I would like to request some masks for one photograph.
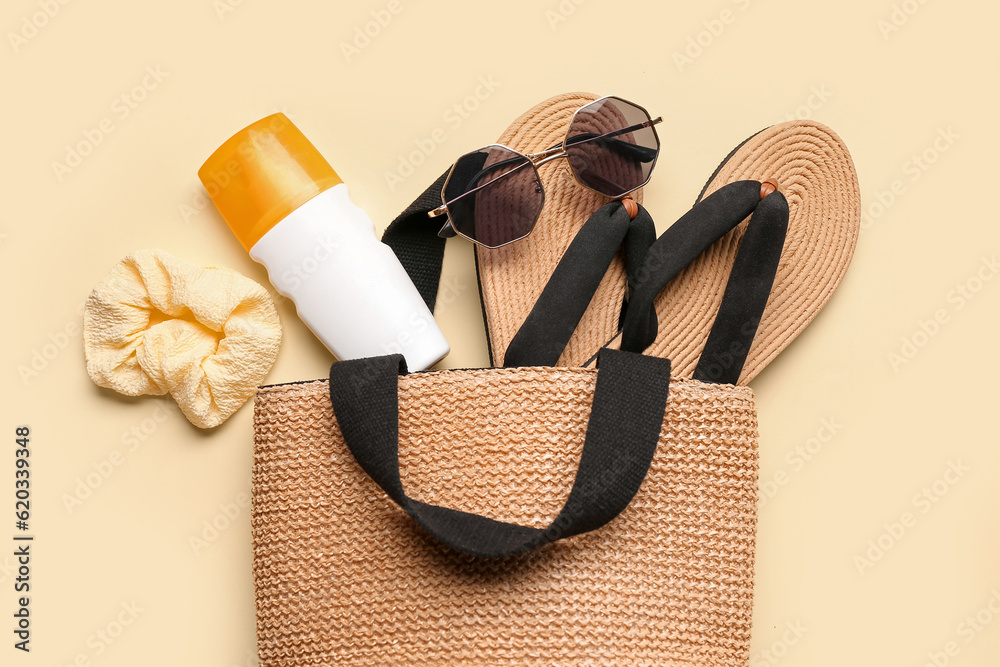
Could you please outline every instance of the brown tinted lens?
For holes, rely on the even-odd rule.
[[[570,126],[565,148],[572,171],[580,183],[609,197],[619,197],[643,185],[648,179],[659,151],[659,141],[652,126],[640,127],[651,119],[643,109],[618,98],[606,98],[583,107],[576,114]]]
[[[461,157],[456,163],[446,183],[443,194],[453,226],[461,234],[484,246],[495,248],[524,237],[530,232],[541,210],[544,198],[537,171],[528,158],[502,146],[492,145]]]

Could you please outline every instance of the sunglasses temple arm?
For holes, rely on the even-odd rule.
[[[576,135],[578,137],[586,137],[577,141],[569,141],[570,144],[575,146],[579,144],[586,143],[600,139],[607,138],[612,138],[627,133],[639,130],[647,127],[651,127],[663,121],[661,116],[657,118],[610,132],[602,134],[589,133]]]
[[[524,161],[509,171],[486,183],[482,184],[462,193],[453,199],[443,203],[443,206],[447,207],[463,198],[484,188],[500,179],[505,178],[526,166],[532,165],[531,161]],[[476,182],[491,171],[495,169],[520,159],[521,158],[510,158],[500,162],[478,172],[469,182]]]
[[[626,154],[631,153],[641,162],[645,163],[651,161],[655,158],[658,151],[619,140],[615,140],[612,145],[616,147],[620,153]],[[582,140],[571,142],[574,146],[604,138],[612,138],[630,132],[655,125],[663,121],[661,116],[653,119],[612,132],[598,135],[588,136]],[[434,215],[439,215],[451,205],[461,199],[482,189],[494,181],[491,181],[464,192],[451,200],[443,202],[442,206],[436,209]],[[485,169],[480,170],[469,182],[476,182],[492,171],[517,161],[522,158],[509,158],[496,163]],[[440,237],[447,238],[458,235],[449,217],[444,225],[438,233]],[[506,173],[499,176],[495,180],[506,177],[533,162],[529,159]],[[547,149],[542,153],[553,151],[561,146],[565,149],[566,142],[562,142]]]
[[[612,149],[625,157],[634,159],[643,164],[653,161],[657,157],[658,151],[657,149],[630,143],[626,141],[618,140],[612,140],[611,145]]]
[[[658,149],[652,148],[631,143],[627,141],[612,138],[605,141],[601,144],[621,156],[635,160],[641,163],[647,163],[652,161],[657,157]],[[571,144],[574,147],[600,139],[608,137],[610,135],[576,135],[578,136],[587,137]]]

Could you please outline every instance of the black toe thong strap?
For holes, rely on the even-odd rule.
[[[726,185],[703,199],[656,239],[652,218],[644,208],[631,220],[620,201],[610,202],[592,215],[574,238],[533,308],[508,347],[502,363],[506,366],[554,366],[578,325],[619,249],[624,245],[629,295],[620,326],[623,350],[642,352],[655,340],[659,326],[654,304],[657,295],[705,250],[752,215],[731,270],[724,297],[693,377],[717,383],[735,383],[739,378],[774,282],[787,230],[789,212],[786,198],[777,191],[762,199],[760,181],[741,181]],[[382,240],[392,248],[427,304],[433,310],[438,289],[446,239],[438,235],[440,223],[426,214],[440,205],[440,190],[448,173],[443,174],[388,226]]]
[[[587,220],[571,242],[525,321],[509,344],[503,362],[503,366],[554,366],[571,338],[619,249],[624,246],[629,289],[634,287],[646,253],[655,240],[655,224],[646,209],[640,206],[638,214],[633,220],[621,201],[612,201],[598,210]]]
[[[632,220],[620,201],[612,201],[599,209],[588,219],[571,243],[525,322],[508,347],[503,362],[505,366],[551,366],[555,364],[579,323],[619,249],[624,245],[629,288],[635,283],[646,252],[655,241],[655,226],[648,212],[640,206],[638,215]],[[446,239],[438,235],[441,222],[426,215],[441,204],[441,189],[449,173],[445,172],[414,201],[385,229],[382,240],[393,250],[429,308],[433,311],[440,281]]]
[[[660,236],[647,252],[634,289],[630,291],[629,305],[623,319],[621,349],[636,352],[643,352],[656,338],[658,327],[653,306],[655,298],[679,273],[714,243],[751,215],[731,269],[723,299],[694,375],[696,379],[709,382],[735,384],[738,380],[773,286],[787,231],[789,216],[788,202],[777,190],[760,199],[762,184],[757,181],[741,181],[724,186],[698,203]],[[685,314],[675,313],[678,322]]]

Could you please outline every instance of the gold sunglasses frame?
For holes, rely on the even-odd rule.
[[[615,95],[607,95],[582,106],[575,111],[567,127],[566,134],[561,143],[545,150],[526,154],[501,144],[490,144],[461,155],[452,166],[441,190],[442,204],[426,214],[431,218],[447,215],[447,220],[437,234],[442,237],[460,236],[478,245],[492,249],[499,248],[527,237],[533,230],[544,207],[545,201],[544,188],[542,192],[542,204],[536,214],[531,226],[525,234],[519,237],[495,246],[491,246],[476,240],[458,231],[451,217],[449,205],[462,198],[474,193],[528,165],[532,167],[538,180],[538,167],[550,161],[568,156],[566,146],[570,131],[578,115],[587,108],[611,100],[617,100],[642,111],[648,117],[645,122],[626,128],[630,132],[648,127],[652,130],[656,144],[656,155],[645,180],[634,188],[617,196],[612,197],[583,183],[573,169],[572,164],[568,164],[568,170],[578,185],[613,200],[621,199],[643,187],[649,182],[659,156],[661,144],[654,125],[663,121],[662,116],[653,118],[645,107]],[[446,199],[445,193],[459,161],[466,156],[493,148],[499,148],[527,159],[524,163],[495,179],[461,194],[450,201]],[[584,142],[593,141],[607,135],[600,135]]]

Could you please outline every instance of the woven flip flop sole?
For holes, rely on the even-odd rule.
[[[853,255],[860,228],[860,194],[856,172],[849,151],[838,135],[822,124],[809,121],[795,121],[772,126],[743,143],[720,167],[701,194],[703,198],[728,183],[746,179],[761,180],[775,178],[789,203],[790,213],[788,232],[773,288],[738,384],[747,384],[797,336],[821,310],[843,278]],[[747,221],[717,242],[677,276],[654,303],[660,325],[658,337],[645,353],[671,359],[673,372],[682,377],[692,376],[714,321]]]
[[[510,342],[529,314],[567,248],[587,219],[610,199],[579,185],[570,174],[565,160],[556,160],[538,167],[545,194],[545,205],[532,233],[525,239],[497,249],[475,248],[483,308],[493,364],[501,364]],[[561,366],[581,365],[615,334],[626,282],[623,259],[620,254],[613,262],[557,364]],[[574,111],[599,97],[588,93],[569,93],[556,96],[539,104],[518,118],[496,142],[523,153],[540,151],[563,142]],[[632,196],[641,203],[641,189]]]

